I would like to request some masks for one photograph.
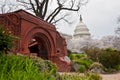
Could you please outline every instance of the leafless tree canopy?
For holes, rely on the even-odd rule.
[[[116,34],[120,36],[120,15],[117,19],[118,25],[117,29],[115,31]]]
[[[10,0],[0,0],[0,13],[7,13],[12,11],[18,8],[17,5],[13,4]]]
[[[120,28],[119,25],[115,31],[116,34],[120,36]]]
[[[67,42],[67,48],[73,52],[77,52],[80,53],[84,51],[84,49],[89,48],[100,48],[100,49],[104,48],[102,49],[107,48],[113,48],[119,50],[120,50],[120,37],[116,36],[112,36],[108,35],[110,36],[104,36],[100,39],[87,38],[83,38],[75,39],[73,38],[65,42]]]
[[[81,6],[87,3],[89,1],[87,0],[15,0],[20,3],[20,5],[25,7],[26,10],[30,10],[34,12],[32,13],[35,13],[35,15],[41,18],[50,23],[55,23],[61,20],[62,18],[62,20],[66,20],[67,21],[64,17],[65,17],[70,14],[64,14],[63,17],[61,17],[58,19],[55,18],[60,12],[64,10],[67,11],[79,11]]]

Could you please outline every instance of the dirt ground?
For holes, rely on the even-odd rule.
[[[113,74],[101,74],[102,78],[102,80],[120,80],[120,73],[117,73]]]

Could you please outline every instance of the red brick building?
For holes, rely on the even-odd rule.
[[[69,71],[70,69],[70,61],[68,60],[66,60],[67,52],[65,39],[60,36],[59,32],[57,32],[55,26],[54,26],[51,24],[46,22],[40,18],[37,17],[23,10],[19,10],[14,12],[4,14],[0,14],[0,24],[4,25],[7,29],[9,29],[12,33],[20,38],[20,40],[16,41],[16,46],[14,47],[14,51],[19,53],[26,54],[31,55],[29,54],[35,55],[44,59],[48,59],[57,64],[59,72],[60,71]]]

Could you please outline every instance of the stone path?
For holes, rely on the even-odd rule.
[[[117,73],[113,74],[101,74],[102,78],[102,80],[120,80],[120,73]]]
[[[119,73],[111,74],[100,74],[100,75],[102,78],[102,80],[120,80],[120,71]],[[67,73],[70,74],[77,74],[75,73]],[[60,73],[58,74],[62,74],[64,73]],[[84,74],[79,74],[82,75]]]

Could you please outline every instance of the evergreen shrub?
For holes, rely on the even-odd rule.
[[[89,69],[90,71],[98,73],[104,73],[105,68],[104,67],[101,63],[97,62],[93,62],[90,66]]]
[[[91,60],[95,62],[99,62],[99,58],[101,55],[101,49],[100,49],[96,47],[89,47],[91,48],[86,48],[84,49],[85,53],[86,55],[87,53],[87,55]]]
[[[115,68],[115,66],[120,65],[120,51],[119,51],[109,48],[102,50],[101,56],[99,57],[99,61],[104,67],[109,68]]]
[[[84,65],[80,65],[79,69],[77,70],[80,72],[85,72],[86,68]]]
[[[10,50],[14,45],[14,40],[18,39],[18,37],[13,36],[12,32],[7,29],[5,29],[1,24],[0,27],[0,51],[2,52]]]

